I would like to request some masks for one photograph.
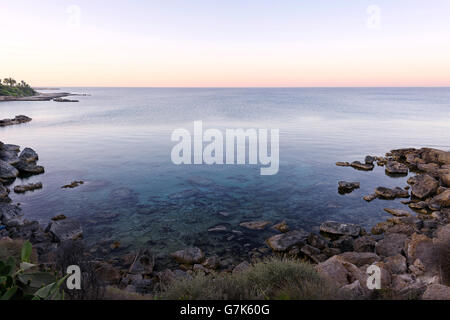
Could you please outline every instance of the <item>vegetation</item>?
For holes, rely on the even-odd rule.
[[[248,269],[237,274],[211,275],[206,275],[199,273],[188,279],[173,282],[162,292],[160,298],[172,300],[219,300],[259,300],[263,299],[290,300],[303,300],[336,299],[337,296],[336,291],[333,287],[318,275],[312,265],[294,260],[286,259],[271,258],[257,263]]]
[[[64,293],[60,289],[67,276],[60,279],[50,273],[35,271],[36,265],[32,263],[32,244],[27,240],[22,246],[20,263],[16,264],[16,259],[11,255],[6,260],[0,259],[0,300],[57,300],[64,299]]]
[[[32,96],[36,94],[36,91],[33,89],[24,81],[17,83],[17,81],[11,78],[5,78],[2,83],[1,79],[0,82],[0,96],[10,96],[19,97]]]

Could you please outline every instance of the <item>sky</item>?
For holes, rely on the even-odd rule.
[[[51,0],[0,0],[0,76],[24,80],[34,86],[112,86],[135,87],[294,87],[401,86],[450,86],[450,1],[446,0],[339,0],[288,0],[284,1],[248,0],[163,0],[159,1]]]

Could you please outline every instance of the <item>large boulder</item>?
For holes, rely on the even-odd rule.
[[[323,277],[338,287],[341,287],[353,283],[358,280],[361,283],[365,285],[367,280],[367,275],[361,271],[358,267],[351,263],[347,261],[343,258],[338,256],[334,256],[319,264],[315,267],[318,273]]]
[[[19,154],[15,151],[11,151],[0,149],[0,160],[2,160],[13,166],[17,164],[20,160],[17,154]]]
[[[360,187],[360,183],[358,182],[353,182],[339,181],[338,184],[338,189],[339,193],[343,194],[347,193],[351,193],[353,190],[361,188]]]
[[[45,172],[45,171],[44,167],[37,165],[36,162],[28,162],[22,159],[21,159],[17,165],[16,166],[16,167],[21,173],[33,175],[41,174]]]
[[[422,297],[423,300],[450,300],[450,287],[444,285],[438,284],[433,284],[429,286],[428,286]]]
[[[427,163],[431,163],[430,162],[442,165],[450,164],[450,152],[429,148],[422,148],[421,158]]]
[[[173,253],[172,256],[178,263],[191,265],[195,264],[199,264],[203,262],[205,257],[204,252],[203,254],[202,250],[197,247],[190,247]]]
[[[390,233],[385,235],[383,239],[377,242],[375,249],[376,253],[380,256],[386,257],[393,256],[397,254],[401,253],[405,246],[405,242],[407,239],[407,235],[403,234],[394,233]]]
[[[63,220],[54,221],[49,224],[46,231],[51,233],[55,242],[61,242],[69,240],[76,240],[82,238],[83,232],[81,225],[77,219],[67,218]]]
[[[343,253],[338,255],[338,256],[347,261],[359,267],[366,265],[370,265],[376,262],[380,261],[380,257],[377,254],[369,252],[347,252]]]
[[[396,255],[388,257],[386,257],[383,262],[384,262],[387,268],[390,272],[392,274],[403,274],[407,272],[407,268],[406,259],[403,255],[399,254]]]
[[[450,187],[450,172],[445,171],[440,174],[440,178],[442,185],[446,187]]]
[[[354,237],[358,236],[363,233],[364,233],[364,231],[362,227],[358,225],[346,223],[341,223],[333,221],[327,221],[323,223],[322,223],[320,227],[320,231],[324,233],[337,236],[346,235],[352,236]]]
[[[433,210],[441,210],[439,209],[450,207],[450,189],[447,189],[435,197],[433,197],[429,203],[429,208]]]
[[[21,153],[19,157],[22,160],[26,162],[35,162],[39,159],[38,155],[33,149],[29,148],[25,148]]]
[[[406,241],[405,248],[406,257],[409,264],[413,264],[417,259],[421,261],[426,271],[434,273],[438,272],[439,266],[439,261],[435,246],[432,239],[423,234],[414,233],[411,238]]]
[[[14,179],[19,175],[19,171],[14,167],[8,163],[2,160],[0,160],[0,179],[4,179],[8,180],[10,179]]]
[[[286,233],[273,236],[266,240],[267,245],[274,251],[279,252],[284,252],[290,249],[295,246],[301,246],[305,245],[309,234],[303,230],[294,230]]]
[[[420,199],[424,199],[435,194],[439,186],[439,182],[431,176],[427,174],[422,174],[424,175],[419,175],[412,178],[408,180],[412,185],[412,189],[411,191],[412,195]]]

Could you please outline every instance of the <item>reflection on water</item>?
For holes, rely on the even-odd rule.
[[[46,174],[29,178],[27,182],[43,181],[44,189],[23,195],[12,194],[14,201],[20,202],[26,215],[44,222],[58,214],[79,218],[84,226],[86,239],[94,246],[108,249],[111,242],[120,241],[124,251],[143,246],[150,247],[161,256],[187,245],[196,245],[210,253],[240,255],[260,245],[274,230],[252,231],[239,227],[240,222],[254,220],[268,220],[275,223],[285,220],[293,228],[315,229],[324,220],[330,219],[361,224],[368,227],[389,215],[381,210],[385,207],[401,207],[398,201],[387,202],[379,200],[368,203],[361,198],[379,186],[404,187],[407,177],[393,178],[386,176],[383,168],[377,167],[372,173],[334,166],[335,161],[363,160],[366,154],[381,155],[393,148],[432,146],[449,150],[450,89],[151,89],[83,88],[67,88],[66,90],[92,94],[79,98],[80,104],[68,104],[49,102],[9,102],[0,104],[0,118],[24,114],[33,118],[32,123],[0,129],[0,141],[33,147],[40,154],[40,162],[46,169]],[[280,172],[274,176],[259,176],[259,166],[174,166],[170,158],[172,131],[180,127],[192,130],[194,120],[202,120],[206,128],[280,128]],[[337,182],[341,180],[361,182],[361,188],[345,196],[337,193]],[[74,189],[60,189],[73,180],[84,180],[86,184]],[[218,226],[219,231],[207,231]]]

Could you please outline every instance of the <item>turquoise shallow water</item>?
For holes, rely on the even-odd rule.
[[[386,207],[402,207],[398,200],[389,202],[378,200],[368,203],[361,198],[379,186],[405,186],[406,177],[392,178],[385,175],[383,168],[376,168],[372,173],[334,166],[335,161],[364,160],[365,155],[381,155],[394,148],[427,146],[450,150],[450,88],[268,89],[172,89],[116,88],[63,88],[64,91],[87,93],[92,96],[78,97],[80,103],[32,102],[4,102],[0,104],[0,119],[24,114],[33,118],[31,123],[0,129],[0,141],[34,148],[40,154],[40,164],[46,168],[46,174],[15,183],[42,181],[44,189],[23,195],[12,194],[13,200],[21,203],[25,216],[44,222],[57,214],[79,218],[83,223],[86,241],[95,246],[107,247],[112,241],[120,241],[124,252],[140,247],[149,247],[160,256],[189,245],[197,245],[209,253],[243,255],[253,247],[259,247],[273,231],[248,231],[238,226],[240,222],[252,220],[286,221],[293,228],[316,230],[320,223],[329,219],[360,224],[368,227],[389,216],[382,209]],[[192,132],[194,120],[202,120],[205,128],[280,128],[280,172],[274,176],[259,176],[259,166],[176,166],[171,162],[170,151],[175,144],[169,140],[173,129],[186,128]],[[361,188],[348,195],[337,194],[337,182],[341,180],[361,181]],[[76,189],[64,190],[59,187],[75,180],[85,180],[86,184]],[[227,226],[227,232],[211,233],[206,230],[217,225]],[[225,218],[220,212],[228,212]]]

